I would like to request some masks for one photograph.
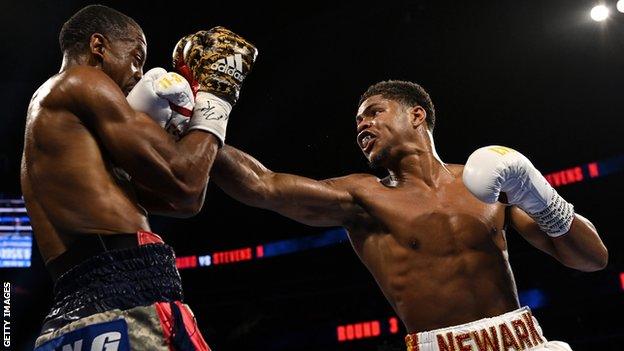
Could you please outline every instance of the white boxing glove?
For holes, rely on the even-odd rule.
[[[492,145],[480,148],[473,152],[467,160],[463,173],[463,181],[468,190],[483,202],[490,203],[496,202],[501,192],[505,192],[509,204],[516,205],[532,217],[544,232],[553,238],[562,235],[569,231],[574,215],[573,205],[564,200],[525,156],[510,148]]]
[[[142,78],[131,91],[127,96],[127,100],[133,109],[146,113],[157,123],[169,133],[178,139],[187,131],[194,104],[194,99],[192,90],[186,79],[174,72],[168,72],[162,68],[153,68],[144,74]]]
[[[201,130],[214,134],[220,142],[220,146],[224,146],[224,143],[229,115],[232,109],[232,105],[225,100],[218,97],[210,93],[199,91],[196,97],[196,104],[190,122],[188,129],[189,131],[194,129]]]

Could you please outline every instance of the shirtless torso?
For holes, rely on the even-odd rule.
[[[396,187],[385,185],[375,177],[355,175],[349,177],[355,200],[364,210],[355,222],[347,224],[350,239],[356,252],[375,278],[386,297],[410,330],[429,330],[490,316],[501,314],[518,307],[515,284],[508,260],[505,232],[505,206],[499,203],[491,205],[485,204],[470,195],[461,180],[462,166],[449,166],[450,173],[438,188],[425,190],[421,187],[405,185]]]
[[[374,94],[361,103],[357,117],[357,141],[368,160],[387,169],[391,175],[383,180],[369,174],[357,174],[319,181],[291,174],[271,172],[253,157],[227,145],[218,154],[212,174],[213,181],[232,197],[249,205],[272,210],[302,223],[314,226],[342,226],[346,228],[355,251],[374,277],[386,297],[411,333],[447,327],[503,314],[519,307],[516,286],[508,259],[505,231],[508,224],[534,246],[553,256],[567,266],[588,271],[600,269],[606,265],[606,250],[590,222],[577,214],[568,233],[564,237],[552,238],[541,231],[536,222],[517,206],[509,206],[501,202],[490,204],[481,201],[470,192],[462,180],[464,166],[443,164],[435,151],[432,134],[424,125],[426,114],[422,106],[405,107],[400,102]]]
[[[121,86],[100,69],[83,65],[75,65],[52,77],[35,92],[28,108],[21,174],[22,190],[39,249],[46,263],[63,253],[80,236],[95,234],[108,235],[150,230],[147,213],[179,217],[195,215],[202,207],[210,168],[217,152],[218,142],[212,134],[194,130],[176,142],[147,115],[133,110],[123,96],[135,85]]]
[[[116,331],[116,344],[137,349],[188,348],[192,344],[196,350],[209,350],[188,307],[182,303],[182,283],[175,265],[174,250],[149,230],[148,213],[177,217],[188,217],[198,213],[203,205],[209,174],[220,143],[216,135],[208,130],[190,129],[174,138],[160,126],[158,118],[172,119],[174,109],[191,113],[189,121],[207,120],[192,114],[193,90],[184,79],[159,67],[142,80],[148,45],[142,30],[132,19],[117,11],[101,5],[90,5],[80,10],[65,23],[59,36],[63,57],[60,72],[43,83],[34,94],[28,107],[21,173],[22,191],[40,252],[55,283],[52,307],[43,322],[42,331],[36,342],[37,346],[67,348],[65,334],[80,333],[80,345],[103,344],[101,332],[94,332],[93,324]],[[225,86],[237,96],[241,85]],[[108,325],[111,320],[127,320],[114,326]],[[198,83],[198,89],[206,89],[203,81]],[[225,134],[225,124],[221,124],[221,133]],[[213,76],[206,72],[206,80]]]
[[[64,252],[77,235],[98,234],[130,233],[140,229],[149,230],[146,212],[138,205],[135,193],[123,173],[115,169],[111,159],[93,133],[72,110],[72,95],[67,93],[69,80],[79,72],[71,70],[52,77],[35,92],[28,108],[21,179],[22,189],[40,252],[46,262]]]

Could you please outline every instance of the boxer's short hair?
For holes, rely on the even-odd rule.
[[[408,107],[421,106],[426,112],[426,122],[430,131],[433,131],[435,124],[435,109],[432,101],[429,95],[423,87],[418,84],[412,82],[395,80],[390,80],[379,82],[370,86],[362,95],[359,101],[359,105],[368,98],[375,95],[380,95],[384,98],[394,100]]]
[[[135,27],[140,30],[140,26],[130,17],[118,11],[106,6],[100,5],[90,5],[83,8],[77,12],[64,23],[60,32],[59,38],[59,42],[62,52],[75,53],[85,50],[88,46],[90,36],[95,33],[99,33],[110,39],[129,39],[127,31],[129,27]]]

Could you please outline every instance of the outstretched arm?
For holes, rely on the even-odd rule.
[[[549,254],[568,267],[583,271],[594,271],[602,269],[606,266],[608,258],[608,253],[606,247],[602,242],[593,224],[587,219],[576,213],[569,231],[564,235],[554,238],[550,237],[540,229],[537,223],[522,210],[514,206],[511,211],[511,225],[528,241],[534,246]]]
[[[319,181],[295,175],[272,172],[251,156],[230,146],[226,145],[218,152],[211,175],[214,182],[229,195],[241,202],[251,206],[272,210],[302,223],[314,226],[343,226],[364,210],[355,201],[349,190],[353,185],[353,180],[349,177],[337,178]]]

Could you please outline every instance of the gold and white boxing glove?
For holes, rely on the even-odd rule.
[[[173,53],[173,63],[174,69],[188,79],[196,94],[196,105],[189,126],[189,130],[197,129],[212,133],[219,139],[222,146],[224,142],[229,115],[239,96],[243,81],[251,70],[257,56],[258,51],[253,45],[239,35],[223,27],[215,27],[207,31],[201,31],[185,36],[177,43]]]

